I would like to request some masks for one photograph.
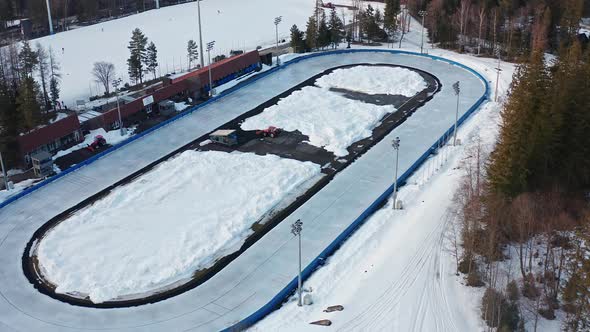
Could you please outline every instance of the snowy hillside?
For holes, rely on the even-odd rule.
[[[197,2],[193,2],[149,11],[135,15],[33,40],[32,43],[40,42],[44,47],[52,47],[62,67],[62,100],[72,107],[76,100],[86,99],[90,95],[95,95],[103,92],[90,75],[94,61],[107,61],[115,64],[117,74],[128,80],[126,60],[129,56],[127,47],[133,28],[140,28],[157,47],[160,66],[157,71],[162,74],[187,67],[186,48],[188,40],[192,39],[198,42]],[[273,20],[277,16],[284,16],[279,29],[280,38],[289,37],[289,29],[294,24],[304,26],[315,5],[315,0],[283,0],[279,1],[263,0],[216,0],[201,2],[201,10],[204,43],[213,40],[217,41],[211,55],[226,54],[233,49],[253,49],[258,46],[273,45],[275,41],[275,28]]]

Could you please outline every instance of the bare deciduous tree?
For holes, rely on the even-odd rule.
[[[106,62],[95,62],[93,67],[92,74],[95,78],[96,82],[102,84],[105,90],[105,94],[109,95],[111,81],[115,75],[115,68],[114,64]]]

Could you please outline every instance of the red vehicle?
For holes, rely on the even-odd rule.
[[[280,134],[281,130],[282,129],[272,126],[271,126],[266,129],[256,131],[256,134],[265,137],[269,137],[273,138],[278,136]]]
[[[90,151],[91,152],[93,152],[98,149],[105,146],[107,143],[105,138],[101,135],[97,135],[94,140],[86,149]]]

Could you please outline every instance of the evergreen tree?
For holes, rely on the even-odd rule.
[[[385,0],[385,7],[383,21],[385,31],[392,37],[397,28],[397,17],[400,12],[400,0]]]
[[[322,11],[320,16],[320,20],[318,32],[318,43],[317,41],[318,47],[319,47],[323,49],[329,45],[331,41],[330,31],[327,23],[326,16],[324,11]]]
[[[295,53],[302,53],[304,52],[306,47],[305,45],[305,41],[303,38],[304,35],[302,31],[301,32],[297,26],[298,25],[293,25],[290,30],[291,34],[291,40],[290,44],[293,49]]]
[[[27,131],[33,129],[42,123],[43,121],[37,96],[39,95],[39,87],[32,77],[27,77],[22,80],[21,84],[18,90],[18,95],[16,100],[17,110],[23,120],[23,129]]]
[[[37,67],[39,62],[38,57],[36,52],[31,49],[30,43],[26,40],[23,41],[21,49],[18,56],[19,58],[19,66],[22,74],[27,77],[32,77],[34,71]]]
[[[146,71],[152,73],[154,78],[155,80],[156,78],[156,70],[158,66],[157,53],[157,49],[154,43],[152,42],[151,41],[147,48],[146,57]]]
[[[50,109],[50,103],[49,98],[48,87],[50,80],[50,66],[47,52],[40,43],[36,43],[36,51],[38,59],[37,73],[40,80],[40,84],[42,93],[42,97],[44,102],[44,110]]]
[[[306,35],[305,33],[306,41],[305,39],[306,43],[308,49],[313,50],[317,48],[318,46],[318,25],[315,16],[311,16],[308,20],[306,28]]]
[[[193,40],[192,39],[188,41],[187,46],[187,54],[189,70],[193,67],[191,65],[194,61],[195,63],[197,62],[199,58],[198,47],[197,43]]]
[[[128,65],[128,73],[130,78],[135,82],[143,83],[143,74],[145,69],[144,65],[147,61],[147,54],[146,47],[148,39],[144,35],[139,28],[133,29],[131,40],[128,47],[130,51],[130,57],[127,61]]]
[[[333,8],[330,13],[330,17],[328,25],[329,32],[330,38],[330,42],[333,48],[337,47],[344,37],[344,25],[342,21],[338,16],[335,9]]]
[[[552,120],[548,97],[550,93],[550,79],[548,71],[545,66],[542,52],[535,52],[528,63],[523,64],[518,68],[513,81],[509,99],[502,112],[502,123],[498,142],[495,150],[490,157],[491,162],[488,168],[491,189],[508,197],[514,197],[520,193],[533,190],[533,174],[538,178],[542,178],[547,173],[549,164],[549,152],[554,146],[555,124]]]
[[[49,88],[50,92],[50,100],[54,110],[55,110],[60,96],[60,89],[59,85],[61,77],[59,64],[56,59],[51,48],[49,48],[49,54],[50,76]]]

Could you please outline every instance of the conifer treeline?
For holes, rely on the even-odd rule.
[[[26,40],[19,49],[16,44],[0,49],[0,148],[7,153],[7,158],[13,159],[17,150],[16,145],[16,137],[21,133],[32,129],[47,122],[55,117],[56,113],[52,111],[59,107],[60,86],[60,67],[51,48],[46,49],[39,43],[33,48]]]
[[[590,181],[590,54],[583,54],[579,43],[575,42],[572,46],[565,48],[552,69],[545,67],[543,54],[539,51],[533,53],[529,61],[519,67],[514,79],[513,86],[509,99],[502,113],[503,123],[497,148],[492,155],[489,170],[490,183],[494,191],[508,197],[516,197],[519,193],[549,190],[558,187],[564,191],[575,191],[589,188]]]

